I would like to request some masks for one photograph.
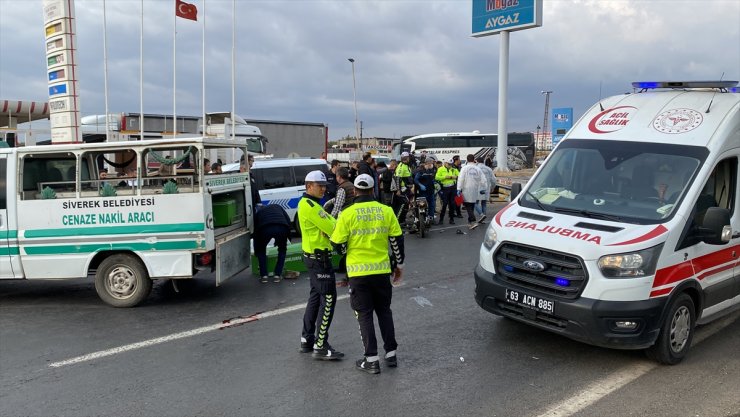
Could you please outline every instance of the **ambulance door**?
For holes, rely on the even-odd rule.
[[[8,195],[10,187],[8,187],[8,179],[13,180],[14,176],[9,176],[7,170],[7,155],[0,155],[0,279],[14,278],[13,270],[11,264],[11,248],[9,244],[9,238],[13,232],[9,230],[8,209],[8,205],[13,195]],[[15,250],[17,253],[17,245]]]
[[[710,245],[700,241],[695,245],[697,252],[692,262],[696,276],[702,283],[704,290],[704,299],[705,315],[710,315],[722,309],[727,305],[727,300],[734,298],[735,288],[735,272],[740,253],[740,234],[736,234],[728,244],[722,245]],[[709,207],[718,207],[730,210],[731,226],[734,230],[740,231],[740,209],[736,204],[737,196],[738,154],[733,152],[723,156],[714,167],[709,177],[705,179],[702,190],[695,204],[694,217],[695,224],[701,224],[704,214]]]

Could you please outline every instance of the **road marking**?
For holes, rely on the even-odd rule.
[[[577,394],[558,403],[536,417],[564,417],[572,415],[588,407],[613,392],[621,388],[661,365],[655,362],[646,362],[637,363],[617,371],[604,378],[597,380],[586,387]],[[696,334],[692,342],[692,347],[697,345],[738,319],[739,314],[731,314],[721,319],[702,327],[702,332]]]
[[[155,345],[194,336],[213,331],[229,328],[259,320],[284,314],[298,310],[305,309],[307,302],[270,311],[259,313],[246,317],[240,317],[223,321],[223,322],[211,325],[147,340],[91,353],[61,361],[50,363],[48,367],[57,368],[93,360]],[[337,301],[343,300],[349,298],[348,293],[337,297]]]

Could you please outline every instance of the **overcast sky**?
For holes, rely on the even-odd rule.
[[[499,36],[471,38],[471,0],[238,0],[236,6],[236,113],[246,118],[327,123],[331,140],[355,133],[351,65],[346,58],[355,58],[357,109],[364,126],[364,136],[396,137],[423,133],[478,130],[489,133],[497,131]],[[552,90],[551,107],[573,107],[576,119],[602,95],[607,96],[631,91],[632,80],[679,80],[740,79],[740,0],[681,0],[605,1],[544,0],[543,27],[510,33],[508,124],[510,131],[534,131],[543,121],[545,100],[541,90]],[[42,0],[0,0],[0,99],[48,101]],[[109,105],[111,112],[139,112],[139,40],[141,0],[108,0],[106,4],[108,47]],[[172,114],[172,85],[174,0],[144,0],[144,112]],[[83,115],[104,113],[103,42],[103,0],[76,0],[80,102]],[[231,107],[231,0],[206,0],[206,43],[207,111],[228,111]],[[199,22],[177,20],[177,114],[200,115],[201,111],[201,30],[204,0],[191,0],[199,9]]]

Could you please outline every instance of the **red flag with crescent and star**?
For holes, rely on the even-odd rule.
[[[197,9],[195,5],[191,4],[178,0],[176,2],[176,16],[186,19],[190,20],[197,21]]]

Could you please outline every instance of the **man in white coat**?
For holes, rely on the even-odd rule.
[[[483,157],[478,157],[476,160],[476,166],[482,173],[487,182],[487,186],[484,190],[484,194],[479,195],[479,199],[475,207],[476,213],[481,216],[478,220],[478,223],[483,224],[487,216],[486,211],[487,207],[487,203],[490,197],[491,192],[496,183],[496,178],[491,168],[484,163]]]
[[[474,155],[470,154],[466,156],[467,163],[462,168],[458,177],[457,188],[458,193],[462,193],[463,199],[463,204],[467,212],[469,229],[475,229],[479,224],[476,220],[474,212],[474,207],[480,196],[488,187],[486,179],[475,163]]]

